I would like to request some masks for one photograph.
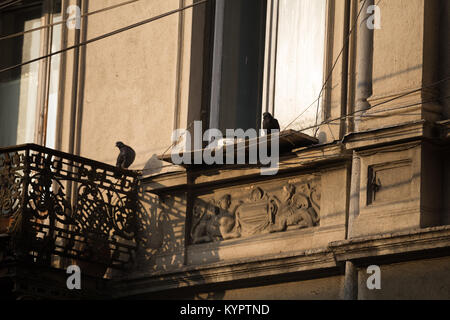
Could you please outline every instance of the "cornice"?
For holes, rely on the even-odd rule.
[[[356,262],[364,260],[371,261],[388,256],[400,259],[406,255],[414,257],[413,253],[429,253],[437,250],[450,249],[450,226],[440,226],[410,231],[372,236],[332,242],[325,248],[317,250],[297,252],[229,261],[224,261],[212,264],[187,266],[173,271],[164,271],[136,274],[115,281],[111,284],[117,298],[143,295],[163,291],[184,288],[191,288],[207,285],[218,285],[230,283],[235,284],[268,277],[272,278],[290,275],[314,274],[324,277],[342,273],[342,267],[347,260]]]
[[[317,145],[305,147],[294,150],[290,153],[286,154],[280,156],[279,166],[279,170],[277,174],[272,176],[261,176],[261,171],[259,166],[251,165],[235,165],[205,166],[200,169],[194,169],[183,172],[165,174],[153,177],[147,177],[142,180],[145,187],[146,192],[159,194],[177,189],[186,191],[188,187],[197,188],[214,187],[229,183],[243,183],[262,179],[265,181],[282,177],[291,172],[303,171],[308,169],[330,164],[343,163],[351,160],[351,153],[345,151],[342,144],[338,143],[333,144]]]
[[[425,120],[421,120],[399,125],[384,127],[362,132],[354,132],[349,134],[344,137],[343,142],[347,150],[359,150],[381,146],[416,140],[427,139],[440,139],[440,130],[435,124]]]
[[[143,274],[132,277],[127,277],[115,282],[114,286],[114,290],[119,297],[124,296],[133,296],[166,290],[198,286],[212,284],[217,285],[232,282],[249,280],[266,277],[284,276],[289,274],[305,272],[326,273],[336,272],[338,267],[332,253],[328,250],[317,250],[313,251],[270,256],[248,259],[242,259],[231,262],[229,261],[201,266],[188,266],[173,272],[160,272],[147,275]]]
[[[412,253],[427,252],[438,249],[450,249],[450,226],[441,226],[439,227],[433,227],[406,232],[403,232],[366,237],[362,237],[348,240],[332,242],[328,245],[335,257],[337,262],[366,259],[378,257],[401,255]]]

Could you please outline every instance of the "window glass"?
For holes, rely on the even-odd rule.
[[[326,0],[280,0],[279,9],[277,52],[276,66],[274,115],[279,121],[282,129],[288,125],[310,105],[318,96],[323,84],[323,77],[325,42],[325,28]],[[320,104],[318,114],[316,103],[288,128],[298,130],[316,124],[316,113],[321,121]],[[309,130],[304,133],[312,135],[314,130]]]
[[[35,131],[38,89],[39,63],[34,63],[15,69],[0,74],[0,145],[2,147],[25,143],[34,142],[34,135]],[[20,37],[4,40],[0,44],[1,48],[0,53],[0,68],[4,68],[21,63],[25,61],[39,57],[40,53],[41,32],[32,32]],[[0,13],[0,36],[3,36],[41,26],[41,5],[24,10]]]
[[[224,4],[223,43],[222,56],[216,59],[222,59],[219,112],[219,127],[224,133],[226,129],[233,129],[240,128],[246,130],[250,128],[258,128],[260,124],[262,89],[262,82],[264,59],[264,46],[266,10],[266,1],[258,0],[226,0]]]
[[[0,146],[4,147],[19,144],[40,142],[41,137],[37,137],[38,126],[42,126],[39,122],[39,110],[46,110],[42,114],[47,114],[46,129],[46,138],[45,145],[54,149],[55,144],[58,98],[60,55],[56,55],[47,59],[43,59],[0,74]],[[28,61],[61,49],[61,36],[63,24],[26,33],[21,36],[0,40],[0,68],[5,68]],[[61,1],[55,0],[44,2],[49,9],[52,4],[53,12],[43,9],[42,1],[20,7],[10,8],[0,13],[0,37],[35,29],[44,25],[61,21]],[[50,62],[50,73],[47,73],[46,62]],[[45,40],[48,35],[50,41]]]
[[[58,92],[59,86],[60,64],[60,59],[61,55],[58,54],[51,57],[50,85],[49,90],[48,115],[47,125],[46,142],[46,146],[50,148],[55,148],[56,128],[58,105]],[[62,25],[60,24],[53,27],[52,46],[52,52],[61,50],[61,39]],[[60,12],[53,15],[53,23],[59,22],[62,20]]]

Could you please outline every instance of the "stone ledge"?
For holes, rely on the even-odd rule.
[[[112,285],[117,298],[147,294],[173,289],[193,287],[211,284],[217,285],[240,281],[253,280],[268,277],[314,272],[319,275],[326,276],[339,271],[345,261],[360,261],[364,259],[371,259],[389,256],[395,256],[399,257],[403,255],[450,248],[450,226],[441,226],[402,232],[394,233],[330,242],[327,248],[305,251],[269,255],[257,257],[218,262],[205,265],[194,265],[182,267],[175,271],[162,271],[151,273],[142,273],[116,280]]]
[[[315,250],[319,250],[327,247],[328,243],[333,240],[340,240],[345,238],[345,225],[341,224],[339,225],[322,227],[318,226],[300,230],[290,230],[282,232],[258,235],[247,238],[229,240],[220,242],[216,242],[205,244],[200,244],[187,246],[186,255],[186,264],[191,265],[209,265],[217,262],[219,258],[221,262],[241,260],[248,260],[252,258],[261,259],[265,259],[268,257],[279,257],[284,258],[283,254],[288,254],[294,251],[298,252]]]
[[[417,140],[424,138],[438,138],[439,132],[436,128],[435,124],[424,120],[421,120],[399,125],[383,127],[366,131],[351,133],[344,137],[343,141],[347,150],[358,150],[366,148],[371,148],[376,146],[380,146],[399,143],[404,141]]]
[[[438,124],[441,128],[441,138],[445,139],[446,140],[450,140],[450,120],[446,120],[438,122]]]
[[[81,272],[81,278],[82,290],[69,290],[67,287],[67,281],[68,275],[66,270],[48,267],[38,266],[34,264],[18,263],[11,263],[3,266],[3,270],[0,269],[0,279],[4,284],[7,279],[14,285],[13,291],[9,294],[19,297],[34,297],[39,299],[86,300],[84,299],[95,300],[111,299],[111,295],[107,288],[110,280],[87,275]]]
[[[145,187],[145,192],[158,194],[175,190],[182,191],[186,191],[188,186],[195,187],[213,187],[232,182],[234,183],[239,182],[246,183],[250,180],[261,179],[261,174],[260,167],[256,165],[222,165],[218,166],[206,166],[199,169],[193,169],[188,172],[175,172],[142,178],[142,182]],[[279,170],[277,175],[266,177],[266,179],[275,179],[294,170],[297,171],[319,166],[325,166],[330,164],[343,163],[351,160],[351,152],[347,152],[341,143],[329,143],[331,144],[315,145],[306,147],[298,148],[287,154],[280,155]],[[322,170],[322,167],[316,170]]]
[[[217,285],[233,281],[241,281],[265,277],[291,274],[294,273],[312,271],[319,273],[321,272],[325,273],[332,270],[336,271],[338,267],[333,255],[329,250],[321,249],[322,250],[307,251],[285,254],[280,254],[269,256],[222,262],[206,265],[184,267],[175,272],[159,272],[151,274],[143,274],[130,277],[126,277],[116,281],[114,285],[114,289],[118,298],[128,296],[133,296],[166,290],[197,286],[211,284]]]
[[[412,231],[392,233],[373,236],[356,238],[349,240],[331,242],[329,245],[330,250],[333,252],[337,262],[341,262],[351,260],[360,260],[368,258],[398,255],[410,253],[416,253],[436,249],[443,249],[450,248],[450,226],[440,226],[421,229],[417,229]]]

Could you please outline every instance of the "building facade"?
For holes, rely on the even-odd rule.
[[[450,299],[450,158],[449,140],[450,94],[450,2],[446,0],[131,0],[52,0],[30,1],[0,1],[0,160],[2,269],[2,281],[7,297],[67,298],[226,299]],[[271,112],[281,125],[278,171],[275,175],[261,175],[261,164],[174,164],[170,154],[182,143],[173,139],[173,131],[183,128],[193,135],[196,129],[261,129],[264,112]],[[137,155],[131,170],[115,169],[117,140],[133,147]],[[66,289],[67,266],[79,265],[88,289],[75,293]],[[371,270],[381,275],[381,289],[369,286]]]

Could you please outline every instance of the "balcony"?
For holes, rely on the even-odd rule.
[[[75,264],[79,266],[84,274],[97,279],[111,278],[115,270],[127,270],[132,268],[140,241],[138,235],[142,234],[144,218],[140,216],[138,196],[140,184],[137,172],[117,168],[106,164],[31,144],[0,149],[0,272],[0,278],[14,266],[21,266],[30,269],[41,268],[66,270],[67,266]]]

